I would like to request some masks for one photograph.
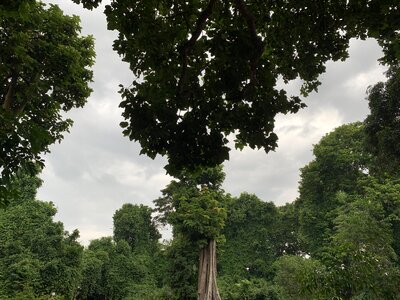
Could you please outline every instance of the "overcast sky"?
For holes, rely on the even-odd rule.
[[[74,120],[74,125],[62,142],[51,147],[51,153],[45,156],[46,167],[41,176],[44,182],[38,193],[38,199],[54,202],[59,211],[55,219],[63,222],[67,230],[79,229],[82,243],[87,245],[90,240],[104,236],[112,235],[112,215],[125,203],[152,205],[152,201],[160,196],[160,192],[171,180],[163,168],[167,160],[158,157],[154,161],[144,156],[139,156],[140,145],[122,136],[122,131],[118,123],[122,121],[121,112],[118,106],[121,99],[118,93],[119,84],[129,85],[133,78],[127,66],[112,49],[112,43],[117,33],[107,31],[102,8],[91,11],[86,11],[68,0],[49,1],[62,7],[66,14],[73,14],[81,16],[82,35],[92,34],[95,38],[97,56],[94,71],[93,92],[84,108],[69,113],[68,117]],[[350,49],[350,58],[345,62],[328,63],[326,72],[321,78],[322,84],[317,95],[313,93],[305,101],[309,107],[294,115],[278,116],[276,124],[276,131],[279,137],[279,146],[277,150],[267,155],[262,151],[248,149],[230,152],[231,160],[225,164],[226,179],[224,186],[225,191],[237,196],[244,191],[255,194],[264,201],[273,201],[277,206],[295,200],[298,194],[299,169],[312,160],[312,145],[317,143],[322,136],[341,124],[363,120],[368,112],[365,90],[368,86],[384,79],[385,68],[378,64],[377,59],[382,56],[380,49],[372,39],[366,41],[352,41]],[[297,93],[300,82],[294,82],[287,87],[288,92]]]

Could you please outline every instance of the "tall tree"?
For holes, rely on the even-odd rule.
[[[79,18],[75,16],[71,17],[63,15],[62,11],[55,5],[46,6],[39,1],[27,0],[1,2],[0,8],[0,159],[0,195],[5,202],[8,191],[3,187],[13,174],[22,167],[26,167],[34,173],[35,169],[34,164],[44,165],[40,154],[49,151],[48,146],[63,138],[63,133],[67,131],[73,122],[69,119],[65,119],[62,114],[75,107],[82,107],[91,91],[88,85],[92,78],[92,72],[88,69],[93,63],[94,54],[92,37],[80,37]]]
[[[387,73],[388,80],[385,82],[380,82],[369,88],[368,93],[368,98],[370,113],[365,120],[365,130],[367,134],[367,148],[378,160],[377,168],[383,171],[398,174],[400,163],[400,69],[392,67]]]
[[[320,278],[307,279],[296,286],[297,292],[305,293],[305,298],[376,299],[398,299],[399,269],[397,259],[399,252],[399,226],[400,208],[399,195],[400,191],[399,178],[395,171],[389,175],[381,170],[393,170],[385,166],[389,161],[379,159],[364,148],[365,144],[365,126],[360,123],[342,125],[325,136],[314,148],[315,159],[301,171],[300,195],[294,204],[299,212],[300,235],[305,243],[305,251],[310,253],[313,260],[323,264],[325,271],[311,274]],[[298,258],[294,258],[306,268],[307,262]],[[294,284],[293,280],[288,278],[290,285]]]
[[[158,218],[161,222],[173,225],[174,235],[195,244],[199,250],[198,281],[198,299],[203,300],[216,299],[220,299],[219,293],[216,280],[217,271],[216,250],[216,240],[221,236],[221,231],[225,224],[226,214],[226,203],[228,199],[221,188],[225,175],[222,171],[222,167],[210,168],[200,169],[195,172],[182,172],[178,178],[180,181],[172,181],[162,192],[163,196],[155,200],[156,207],[160,214]]]
[[[280,113],[294,113],[305,106],[297,95],[291,96],[277,86],[278,79],[282,78],[286,82],[298,78],[304,81],[301,91],[304,95],[317,88],[319,75],[325,71],[325,63],[329,60],[344,60],[348,55],[347,50],[350,38],[375,37],[385,50],[385,62],[395,64],[400,56],[398,40],[400,25],[398,0],[333,0],[325,1],[303,0],[290,1],[208,0],[194,0],[183,2],[179,0],[146,1],[114,0],[105,9],[109,29],[120,32],[113,47],[129,65],[136,78],[131,87],[121,89],[124,122],[120,123],[126,136],[141,143],[142,153],[154,158],[158,154],[168,156],[167,170],[172,174],[183,168],[193,168],[198,165],[215,166],[229,158],[228,135],[235,134],[235,147],[263,148],[267,152],[274,149],[277,144],[277,137],[274,131],[275,116]],[[72,0],[89,8],[96,7],[102,0]]]
[[[301,168],[300,195],[296,202],[299,210],[300,233],[307,247],[307,251],[313,254],[319,253],[326,237],[333,226],[332,222],[335,217],[336,209],[344,203],[339,202],[344,199],[337,197],[337,192],[345,192],[351,194],[358,193],[357,186],[358,181],[362,178],[368,177],[369,169],[371,165],[371,156],[364,151],[364,127],[360,122],[341,126],[325,136],[321,140],[313,149],[315,159],[302,169]]]

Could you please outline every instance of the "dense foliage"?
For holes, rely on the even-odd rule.
[[[34,199],[39,180],[23,174],[11,183],[20,187],[20,198],[10,203],[6,210],[0,210],[0,299],[34,299],[40,297],[49,297],[53,293],[71,298],[76,295],[81,279],[81,268],[83,248],[77,241],[80,233],[76,230],[71,233],[65,232],[62,223],[53,221],[56,209],[52,203],[42,202]]]
[[[361,122],[348,125],[344,125],[338,128],[333,132],[326,135],[314,148],[315,159],[301,170],[301,179],[299,188],[300,196],[297,202],[301,209],[299,216],[299,221],[301,225],[301,234],[307,245],[307,251],[313,255],[319,252],[319,248],[324,246],[324,242],[333,227],[333,220],[336,215],[336,209],[340,204],[341,198],[336,194],[340,192],[352,194],[357,193],[357,182],[362,178],[368,177],[369,163],[371,159],[370,155],[363,150],[363,126]]]
[[[226,241],[221,247],[222,252],[219,259],[220,267],[220,275],[239,279],[254,275],[264,278],[270,278],[272,273],[271,266],[276,257],[278,245],[277,246],[276,234],[278,221],[278,210],[273,203],[263,202],[254,195],[243,193],[237,198],[232,199],[228,207],[228,215],[225,227],[223,231]]]
[[[370,113],[365,122],[367,137],[368,150],[375,155],[378,161],[377,168],[392,173],[398,173],[400,161],[400,116],[400,68],[392,67],[387,74],[388,78],[387,82],[381,82],[371,87],[368,91],[368,98]]]
[[[142,252],[145,250],[152,252],[157,246],[158,240],[161,236],[158,231],[151,216],[152,212],[152,209],[146,206],[140,205],[138,206],[127,203],[122,206],[122,208],[116,211],[113,217],[114,223],[114,237],[115,241],[123,240],[127,242],[132,249],[137,252]]]
[[[178,174],[180,170],[201,166],[216,166],[229,158],[228,135],[235,135],[235,148],[261,148],[268,152],[276,147],[278,138],[274,131],[275,116],[280,113],[294,113],[304,106],[298,95],[287,95],[286,91],[277,87],[278,80],[283,78],[284,82],[299,78],[303,81],[301,93],[305,95],[319,87],[318,76],[325,71],[325,63],[329,60],[344,60],[348,57],[347,49],[351,38],[376,38],[385,51],[384,62],[394,65],[400,57],[399,38],[399,4],[397,0],[333,0],[325,1],[303,0],[299,1],[197,0],[186,1],[174,0],[149,1],[113,0],[105,9],[109,29],[118,31],[118,37],[114,42],[114,48],[129,65],[136,78],[131,86],[121,90],[124,122],[120,123],[125,135],[141,144],[142,153],[154,158],[158,154],[168,156],[167,170],[172,174]],[[102,0],[73,0],[90,9],[97,6]]]
[[[199,169],[195,172],[184,171],[177,177],[178,181],[174,180],[162,191],[163,196],[155,200],[156,210],[159,212],[158,219],[161,223],[173,225],[176,233],[184,235],[201,245],[208,241],[206,240],[218,238],[225,224],[226,216],[226,209],[225,205],[229,198],[221,188],[225,175],[222,171],[222,167]]]
[[[92,72],[88,69],[93,63],[94,54],[92,37],[80,37],[79,18],[67,16],[55,5],[46,6],[39,1],[25,0],[3,2],[0,5],[0,146],[0,204],[10,199],[12,195],[11,191],[5,188],[5,184],[16,171],[23,167],[34,173],[37,169],[35,165],[43,165],[42,153],[47,152],[49,145],[62,140],[64,132],[68,131],[72,123],[71,119],[65,119],[64,113],[75,107],[82,107],[92,90],[87,86],[92,78]]]
[[[151,218],[151,208],[141,205],[124,204],[121,209],[117,210],[114,215],[114,237],[105,237],[91,241],[88,247],[84,252],[81,289],[80,298],[86,299],[158,299],[162,289],[162,277],[160,273],[165,273],[164,258],[158,241],[160,235]]]

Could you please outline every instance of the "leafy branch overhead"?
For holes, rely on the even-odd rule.
[[[34,175],[44,163],[42,154],[49,151],[50,145],[63,139],[63,134],[68,131],[73,121],[65,118],[62,114],[76,107],[83,107],[92,89],[87,85],[92,79],[92,72],[90,68],[93,63],[94,55],[94,45],[92,37],[83,37],[79,35],[80,29],[78,16],[65,16],[57,5],[46,5],[39,1],[32,0],[2,1],[0,5],[0,163],[0,204],[6,204],[10,199],[15,198],[15,191],[8,189],[7,186],[12,178],[22,167]]]
[[[63,117],[62,113],[70,110],[75,107],[82,107],[91,92],[88,84],[92,79],[92,72],[89,68],[93,63],[94,54],[92,37],[83,37],[79,35],[80,29],[79,18],[75,16],[65,16],[59,7],[30,0],[19,0],[0,5],[0,158],[1,181],[7,180],[20,168],[28,165],[32,170],[36,168],[32,163],[43,164],[41,154],[48,151],[49,145],[62,140],[64,132],[70,128],[72,121]]]
[[[306,95],[319,85],[318,76],[325,71],[325,63],[329,60],[346,59],[350,37],[375,37],[386,52],[383,61],[394,65],[399,58],[398,31],[400,27],[399,4],[396,0],[372,1],[339,0],[323,1],[302,0],[298,1],[198,0],[187,1],[169,0],[132,1],[124,0],[113,0],[105,9],[108,21],[108,28],[120,32],[114,43],[114,48],[130,66],[136,78],[131,87],[121,89],[124,121],[121,125],[129,139],[141,142],[142,152],[153,158],[158,154],[168,156],[167,170],[173,175],[184,167],[194,168],[199,165],[214,166],[229,158],[228,136],[235,135],[235,148],[262,148],[267,152],[276,148],[278,138],[274,132],[274,121],[277,114],[295,113],[304,106],[298,95],[289,95],[276,85],[281,79],[285,82],[299,78],[303,81],[302,94]],[[73,0],[89,8],[95,7],[102,1],[96,0]]]

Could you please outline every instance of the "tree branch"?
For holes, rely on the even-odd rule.
[[[180,49],[182,59],[181,62],[181,75],[178,82],[178,94],[181,94],[183,92],[184,86],[187,80],[187,76],[188,56],[192,48],[196,42],[204,28],[209,17],[211,16],[214,6],[218,0],[210,0],[207,6],[201,13],[197,20],[195,28],[190,39],[185,42],[182,46],[181,51]]]
[[[264,51],[265,46],[261,39],[257,34],[256,25],[255,26],[256,19],[243,0],[234,0],[234,1],[238,8],[240,13],[243,15],[246,20],[247,25],[249,30],[251,40],[255,47],[255,51],[254,55],[250,58],[250,74],[251,84],[255,84],[258,82],[256,74],[257,65]]]

